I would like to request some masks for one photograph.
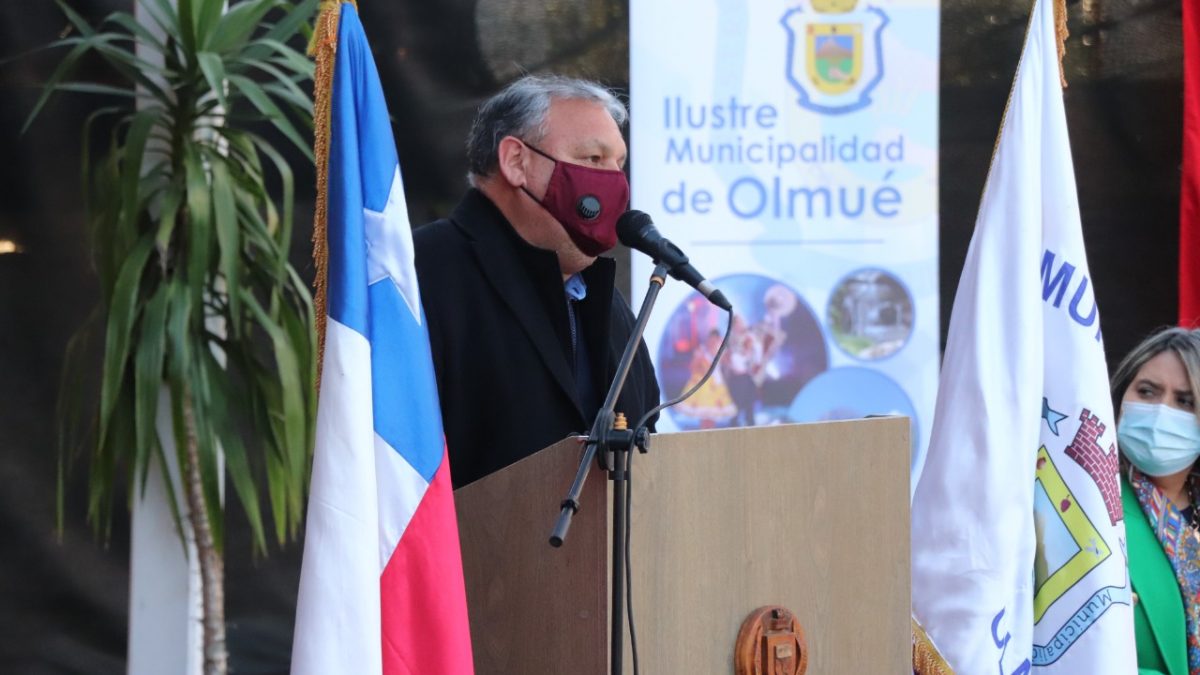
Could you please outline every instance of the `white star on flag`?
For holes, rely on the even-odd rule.
[[[368,283],[373,284],[385,278],[391,279],[404,299],[417,322],[421,324],[420,298],[416,274],[411,228],[408,220],[407,207],[400,172],[397,166],[387,201],[383,211],[379,212],[364,208],[364,227],[367,243],[367,259]]]

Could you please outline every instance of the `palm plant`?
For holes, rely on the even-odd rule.
[[[68,347],[60,398],[59,517],[62,523],[64,472],[73,461],[86,458],[88,473],[88,517],[100,537],[110,532],[114,498],[127,485],[131,502],[144,487],[152,467],[162,471],[174,517],[182,538],[185,518],[194,536],[202,579],[205,673],[224,673],[222,458],[259,552],[268,546],[259,490],[264,481],[276,540],[281,544],[296,533],[303,514],[315,419],[314,309],[306,286],[287,260],[293,229],[294,174],[276,144],[286,142],[310,159],[312,102],[302,85],[312,77],[312,62],[288,44],[308,28],[318,0],[138,0],[146,22],[127,12],[115,12],[94,27],[60,0],[74,33],[47,46],[68,50],[29,117],[28,127],[54,92],[80,92],[119,97],[124,103],[93,111],[84,128],[83,180],[102,301]],[[100,57],[123,84],[67,80],[79,60],[89,54]],[[87,344],[95,336],[103,339],[98,398],[79,394],[88,371]],[[172,487],[165,454],[173,446],[182,474],[182,502]],[[89,153],[92,129],[99,121],[110,132],[102,153]],[[169,438],[161,438],[156,423],[162,390],[171,421]],[[269,186],[283,193],[278,207]]]

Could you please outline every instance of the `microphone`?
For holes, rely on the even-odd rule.
[[[630,210],[619,217],[616,228],[620,242],[631,249],[635,249],[651,257],[655,263],[666,265],[670,276],[691,286],[715,305],[727,311],[732,312],[731,304],[722,292],[705,279],[689,262],[688,257],[675,245],[660,234],[648,214],[637,210]]]

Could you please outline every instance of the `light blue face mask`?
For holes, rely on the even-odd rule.
[[[1166,476],[1188,469],[1200,456],[1200,424],[1194,414],[1159,404],[1124,402],[1121,406],[1121,412],[1117,433],[1119,445],[1126,458],[1139,470],[1149,476]]]

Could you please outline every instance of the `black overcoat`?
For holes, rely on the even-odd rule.
[[[454,485],[463,486],[573,434],[586,432],[593,421],[585,418],[576,388],[565,292],[556,254],[526,244],[488,198],[472,188],[449,217],[415,229],[414,240],[422,303],[427,319]],[[578,308],[595,386],[594,400],[602,401],[635,321],[628,304],[614,286],[615,262],[601,257],[582,274],[589,290]],[[659,391],[646,346],[642,343],[616,409],[626,414],[631,423],[659,402]]]

